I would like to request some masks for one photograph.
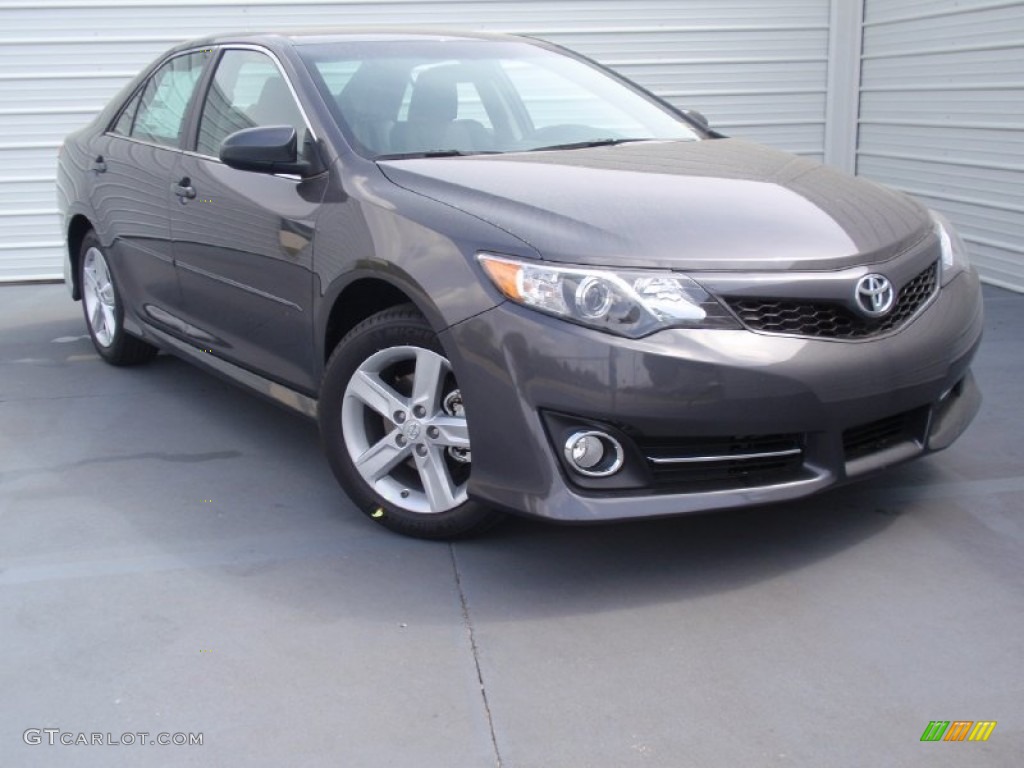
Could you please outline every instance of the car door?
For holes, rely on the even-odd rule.
[[[175,171],[178,201],[173,207],[171,229],[186,321],[202,333],[202,343],[211,353],[287,385],[312,392],[316,386],[312,376],[312,261],[314,225],[326,185],[326,176],[307,179],[232,169],[218,160],[220,144],[231,133],[246,128],[270,125],[295,126],[301,147],[310,129],[281,66],[269,52],[252,48],[227,48],[222,52],[199,108],[194,150],[183,153]]]
[[[206,64],[211,57],[209,51],[196,51],[175,56],[163,64],[136,90],[107,132],[97,138],[91,165],[95,178],[92,197],[98,231],[111,245],[114,270],[125,298],[136,315],[151,321],[177,312],[181,302],[173,262],[171,239],[170,213],[176,201],[170,187],[173,171],[178,161],[188,107]]]

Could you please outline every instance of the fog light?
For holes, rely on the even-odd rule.
[[[570,448],[570,459],[574,465],[580,468],[589,470],[599,463],[604,456],[605,450],[600,440],[594,435],[582,435],[574,438]]]
[[[572,434],[566,441],[564,447],[564,455],[570,467],[581,474],[590,477],[605,477],[613,474],[622,468],[624,457],[623,449],[619,441],[607,433],[595,431],[579,431]]]

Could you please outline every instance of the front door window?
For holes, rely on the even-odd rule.
[[[295,128],[300,148],[305,138],[305,123],[286,80],[274,61],[264,53],[248,50],[227,50],[222,56],[204,103],[200,122],[197,151],[201,154],[217,158],[221,143],[230,134],[243,129],[260,126],[289,125]]]

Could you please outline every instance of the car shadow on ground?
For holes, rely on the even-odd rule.
[[[482,540],[455,544],[456,562],[475,577],[489,581],[489,588],[502,584],[501,613],[510,618],[633,608],[636,604],[685,601],[735,590],[767,580],[787,578],[789,574],[845,552],[882,533],[903,512],[901,503],[880,505],[849,487],[813,498],[790,503],[653,520],[583,526],[557,526],[533,520],[511,519]]]

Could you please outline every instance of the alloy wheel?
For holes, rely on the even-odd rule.
[[[430,350],[414,346],[397,346],[377,351],[360,364],[349,380],[344,393],[341,412],[342,430],[346,449],[357,472],[374,491],[389,502],[410,512],[432,514],[446,512],[466,502],[471,456],[467,422],[450,363],[445,357]]]
[[[89,324],[97,343],[103,347],[110,347],[113,343],[117,329],[116,300],[109,268],[101,251],[95,247],[91,247],[85,252],[82,273],[83,278],[82,292]]]

